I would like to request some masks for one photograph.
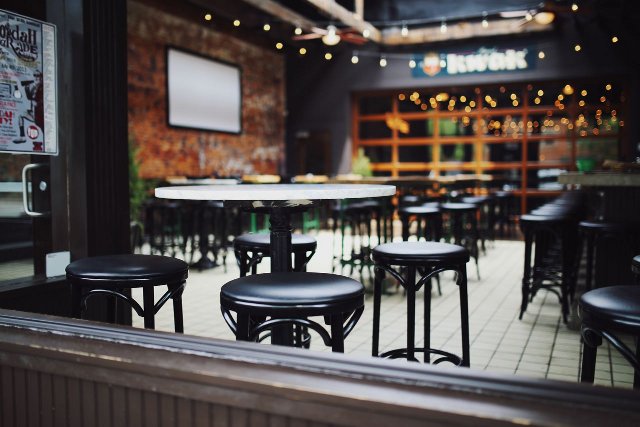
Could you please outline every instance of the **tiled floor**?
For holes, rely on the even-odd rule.
[[[497,241],[488,246],[487,253],[480,257],[481,281],[477,277],[473,264],[469,262],[469,300],[471,355],[471,368],[532,377],[578,382],[581,344],[574,318],[567,327],[562,321],[557,296],[543,291],[539,293],[529,307],[522,320],[518,320],[524,244],[519,241]],[[222,284],[239,276],[232,252],[226,259],[226,268],[220,267],[204,272],[191,271],[183,297],[185,333],[224,339],[234,339],[222,318],[219,307],[219,290]],[[434,285],[431,319],[431,342],[433,348],[440,348],[460,354],[459,305],[457,288],[450,272],[442,276],[442,295],[439,296]],[[406,305],[402,291],[383,296],[382,307],[381,350],[404,347],[406,325],[405,321]],[[599,349],[596,376],[596,384],[620,387],[632,387],[633,371],[620,355],[605,344]],[[372,296],[367,294],[365,313],[345,343],[347,353],[369,356],[371,349],[372,319]],[[307,270],[326,272],[331,271],[333,238],[327,231],[317,234],[318,249]],[[173,331],[172,304],[167,304],[157,315],[157,329]],[[421,327],[423,315],[420,295],[417,306],[417,343],[422,340]],[[312,351],[327,351],[316,338],[312,343]],[[260,265],[259,272],[266,272],[269,264],[267,259]],[[134,318],[134,325],[141,326],[141,321]]]

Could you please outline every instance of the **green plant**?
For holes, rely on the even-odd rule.
[[[354,174],[358,174],[364,177],[370,177],[373,175],[371,167],[370,160],[365,154],[363,148],[358,148],[357,156],[353,159],[352,164],[352,171]]]

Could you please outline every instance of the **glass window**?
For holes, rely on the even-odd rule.
[[[364,148],[365,154],[370,160],[370,162],[375,163],[386,163],[391,162],[391,158],[392,148],[389,146],[366,146],[362,148]]]
[[[482,100],[482,106],[484,109],[501,108],[513,108],[522,106],[522,96],[523,90],[522,86],[510,86],[503,85],[493,88],[487,88],[483,89],[481,94]]]
[[[419,145],[417,146],[399,146],[398,150],[399,162],[432,162],[432,147],[429,145]]]
[[[455,144],[451,143],[441,144],[440,162],[469,162],[473,161],[473,144],[469,143],[459,143]]]
[[[369,139],[389,138],[392,136],[392,132],[385,122],[381,121],[361,121],[359,127],[359,137],[364,140]]]
[[[435,101],[435,94],[419,91],[409,91],[398,93],[398,112],[426,112],[435,110],[437,108],[437,104]]]
[[[392,104],[391,97],[387,95],[382,96],[369,96],[361,98],[359,103],[360,113],[362,115],[382,114],[388,112],[392,112]]]
[[[569,140],[563,139],[556,139],[552,140],[530,141],[527,144],[528,149],[527,158],[528,162],[545,163],[569,163],[571,160],[571,144]]]
[[[513,142],[486,143],[483,145],[482,160],[488,162],[522,162],[522,144],[518,141]]]
[[[543,136],[550,136],[548,135],[559,136],[569,138],[572,130],[574,126],[566,114],[558,112],[555,110],[550,110],[545,114],[532,114],[527,124],[527,134],[534,136],[540,135]]]
[[[397,137],[401,138],[432,137],[434,134],[434,130],[433,119],[418,119],[416,120],[406,120],[407,128],[407,132],[399,132]]]

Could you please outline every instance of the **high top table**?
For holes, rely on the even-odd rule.
[[[268,213],[270,217],[271,272],[286,272],[291,270],[291,231],[290,216],[292,212],[304,210],[312,206],[316,201],[340,199],[382,197],[395,195],[396,190],[395,186],[389,185],[343,184],[257,184],[253,185],[221,186],[193,186],[161,187],[155,189],[155,195],[159,198],[191,200],[208,200],[223,201],[226,206],[240,206],[254,211]]]

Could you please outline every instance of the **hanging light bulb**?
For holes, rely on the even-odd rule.
[[[416,61],[414,59],[410,59],[409,63],[409,67],[413,69],[414,68],[416,67]]]
[[[337,33],[337,29],[334,25],[329,25],[327,28],[327,34],[322,37],[322,42],[327,45],[329,46],[333,46],[339,43],[340,41],[340,37]]]
[[[386,67],[387,65],[387,61],[385,57],[383,55],[380,59],[379,63],[380,67]]]
[[[370,30],[367,28],[365,28],[362,32],[363,37],[368,38],[369,38],[370,34]]]
[[[552,12],[542,11],[535,14],[534,19],[538,24],[542,25],[546,25],[551,24],[554,20],[556,15]]]
[[[403,37],[407,37],[409,35],[409,31],[407,25],[405,24],[404,23],[401,29],[401,36]]]
[[[444,34],[445,33],[447,32],[447,26],[446,21],[443,20],[440,27],[440,32]]]
[[[481,24],[483,28],[488,28],[489,24],[487,18],[487,13],[485,12],[483,12],[483,17],[482,22]]]
[[[529,12],[528,11],[525,15],[525,20],[528,22],[532,20],[533,18],[532,14]]]
[[[357,54],[358,53],[354,53],[351,58],[351,62],[354,64],[357,64],[359,62],[359,58]]]
[[[302,33],[302,29],[298,26],[296,26],[294,30],[294,34],[297,35],[301,35]]]
[[[571,10],[574,12],[577,12],[579,8],[578,4],[577,3],[573,3],[571,6]]]

